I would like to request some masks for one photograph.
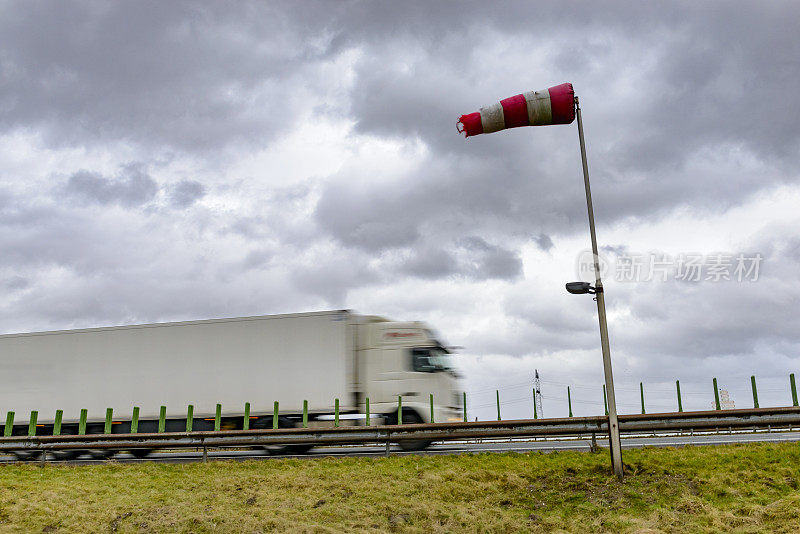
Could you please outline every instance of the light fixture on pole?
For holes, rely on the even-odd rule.
[[[565,83],[545,90],[528,92],[511,97],[473,113],[460,116],[456,129],[467,137],[516,127],[561,124],[571,124],[577,115],[580,147],[593,255],[593,261],[596,280],[594,287],[586,282],[567,283],[567,290],[574,294],[594,294],[597,302],[603,362],[608,405],[608,417],[609,439],[613,471],[618,478],[623,478],[623,469],[617,412],[616,408],[603,289],[601,278],[587,163],[582,119],[579,101],[570,83]]]

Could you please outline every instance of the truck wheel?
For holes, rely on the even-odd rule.
[[[74,449],[67,449],[63,450],[58,450],[52,451],[53,457],[57,460],[63,461],[67,461],[75,459],[88,452],[89,451],[84,450]],[[61,435],[74,435],[77,433],[70,429],[63,429],[62,427]]]
[[[414,440],[412,441],[402,441],[396,443],[403,451],[421,451],[428,447],[433,442],[429,440]],[[414,411],[410,410],[403,410],[403,424],[419,424],[424,422],[419,415]],[[387,424],[396,425],[398,422],[397,417],[397,413],[387,416]]]
[[[13,451],[11,455],[15,456],[18,461],[31,461],[41,457],[40,453],[36,452],[18,451]]]
[[[142,459],[145,458],[151,454],[152,450],[150,449],[132,449],[128,451],[131,455],[138,459]]]
[[[313,448],[313,445],[277,445],[261,446],[261,448],[271,455],[299,455],[304,454]],[[261,417],[252,427],[257,428],[272,429],[272,417]],[[297,426],[290,419],[283,417],[279,417],[278,422],[279,428],[294,428]]]
[[[78,450],[55,450],[57,451],[52,451],[52,455],[56,460],[67,461],[75,459],[82,455],[86,451]]]

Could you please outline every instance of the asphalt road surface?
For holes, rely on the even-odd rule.
[[[563,450],[589,451],[592,446],[590,439],[533,439],[497,439],[465,442],[465,441],[436,443],[422,452],[406,452],[393,445],[390,449],[390,455],[420,454],[425,455],[497,452],[523,452],[536,451],[547,452]],[[639,436],[622,438],[622,448],[627,449],[648,446],[657,447],[714,445],[755,442],[800,442],[800,431],[788,432],[762,432],[750,433]],[[377,457],[386,456],[386,446],[367,446],[316,447],[308,453],[300,456],[270,454],[262,450],[243,450],[223,449],[209,450],[207,454],[209,460],[232,459],[236,460],[282,458],[294,457],[301,458],[313,458],[346,456]],[[133,463],[145,461],[153,461],[171,463],[185,463],[203,461],[202,451],[192,449],[167,452],[155,452],[143,460],[126,453],[117,453],[112,460],[121,463]],[[68,463],[74,465],[90,465],[109,461],[85,456],[70,461],[56,460],[48,456],[47,463]],[[17,457],[0,453],[0,462],[5,463],[18,461]],[[607,440],[597,440],[597,446],[608,447]]]

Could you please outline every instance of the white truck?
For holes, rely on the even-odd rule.
[[[192,430],[240,429],[244,426],[245,406],[249,402],[249,428],[272,428],[274,403],[278,401],[280,426],[300,426],[306,405],[309,425],[319,425],[332,419],[337,401],[341,420],[364,425],[367,399],[372,423],[398,423],[398,397],[402,398],[402,423],[431,422],[431,394],[435,422],[462,420],[462,395],[449,350],[436,339],[431,329],[421,322],[393,322],[381,317],[358,315],[346,310],[0,335],[0,414],[14,411],[13,435],[27,434],[32,411],[36,411],[37,434],[52,434],[58,409],[62,411],[61,434],[77,434],[81,425],[81,411],[85,410],[85,433],[104,432],[108,408],[112,409],[112,433],[130,433],[135,406],[138,413],[138,432],[156,432],[160,423],[169,431],[186,431],[189,405],[193,406]],[[427,443],[410,442],[400,446],[421,447]],[[131,451],[143,456],[149,451]]]

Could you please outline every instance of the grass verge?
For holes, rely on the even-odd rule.
[[[222,461],[205,464],[109,464],[98,466],[40,466],[19,464],[0,466],[0,532],[125,532],[148,531],[191,532],[251,532],[274,531],[311,532],[531,532],[543,531],[686,532],[800,532],[800,448],[799,444],[763,444],[630,450],[623,452],[628,475],[622,484],[611,475],[608,455],[571,452],[370,458],[335,458],[233,462]]]

